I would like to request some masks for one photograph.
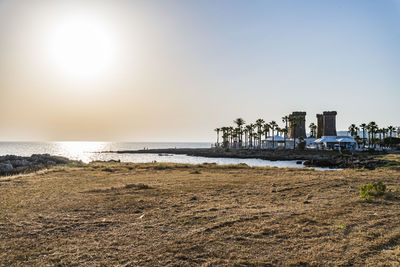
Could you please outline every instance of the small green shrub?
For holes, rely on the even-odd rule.
[[[384,185],[382,181],[379,181],[372,184],[366,184],[360,187],[360,195],[362,199],[369,200],[373,197],[376,197],[384,195],[386,190],[386,185]]]

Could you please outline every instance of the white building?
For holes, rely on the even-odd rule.
[[[314,143],[316,148],[319,149],[337,149],[339,150],[344,149],[348,149],[353,150],[358,148],[357,143],[353,137],[349,136],[323,136],[320,138],[315,140]]]

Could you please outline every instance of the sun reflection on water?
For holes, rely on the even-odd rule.
[[[73,141],[68,141],[66,142],[56,142],[56,143],[58,147],[59,153],[71,159],[80,160],[81,160],[86,163],[90,162],[93,158],[93,152],[97,152],[102,151],[105,149],[108,144],[108,142],[95,142]]]

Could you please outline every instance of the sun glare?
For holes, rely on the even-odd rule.
[[[55,24],[50,32],[48,43],[48,52],[50,57],[50,61],[55,68],[64,75],[66,75],[73,79],[94,79],[106,74],[112,67],[115,60],[116,52],[116,46],[112,31],[101,22],[93,18],[83,16],[81,17],[73,17],[63,20],[60,24]]]
[[[91,142],[72,141],[68,142],[57,142],[58,148],[59,150],[57,154],[64,155],[71,159],[81,160],[86,163],[90,162],[92,160],[91,155],[91,153],[100,151],[104,150],[107,144],[106,142]]]

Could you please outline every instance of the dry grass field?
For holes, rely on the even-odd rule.
[[[190,266],[201,265],[205,266],[326,265],[388,265],[395,266],[400,264],[400,200],[397,192],[400,187],[400,171],[396,169],[321,171],[305,169],[253,168],[241,165],[236,166],[155,164],[92,163],[83,167],[57,167],[32,174],[0,178],[0,264],[6,266],[88,265],[101,266]],[[374,182],[381,179],[392,192],[383,197],[365,201],[360,198],[359,187],[364,184]]]

